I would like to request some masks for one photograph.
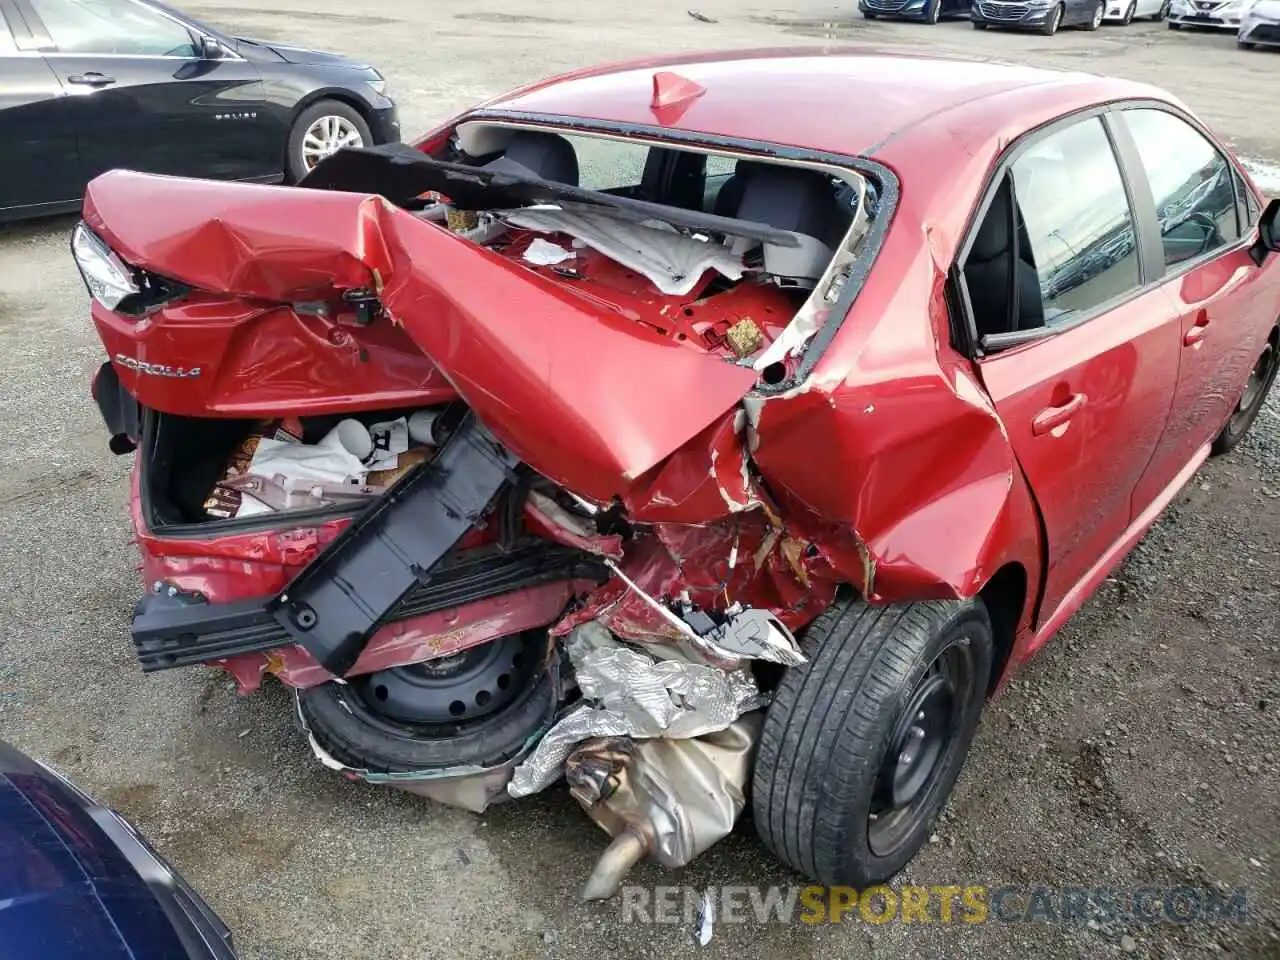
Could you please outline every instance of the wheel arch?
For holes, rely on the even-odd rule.
[[[991,622],[994,648],[988,695],[993,694],[1000,685],[1011,659],[1019,629],[1025,618],[1029,594],[1028,573],[1022,562],[1012,561],[999,568],[978,592],[978,597],[984,604]]]
[[[336,100],[355,109],[366,122],[372,124],[374,110],[370,104],[349,90],[338,87],[324,87],[310,91],[297,101],[290,114],[288,126],[290,133],[301,114],[315,104],[323,100]]]

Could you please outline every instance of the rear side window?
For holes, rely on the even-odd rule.
[[[152,9],[129,0],[31,0],[31,4],[60,53],[109,54],[139,56],[163,56],[193,58],[197,55],[190,33],[184,26]]]
[[[1140,286],[1134,222],[1116,157],[1101,121],[1093,117],[1071,125],[1032,143],[1013,164],[1012,174],[1016,204],[1025,227],[1024,242],[1029,245],[1029,259],[1034,267],[1043,303],[1044,324],[1051,326],[1062,324]]]
[[[1235,177],[1231,165],[1210,141],[1180,117],[1156,109],[1130,109],[1120,113],[1133,137],[1154,197],[1160,225],[1165,263],[1168,268],[1193,260],[1229,245],[1241,237],[1236,201]]]

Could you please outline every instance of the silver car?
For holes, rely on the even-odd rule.
[[[1237,36],[1238,45],[1244,49],[1251,49],[1257,46],[1280,46],[1280,0],[1258,0],[1242,15]]]
[[[1196,26],[1236,31],[1246,11],[1252,4],[1254,0],[1172,0],[1168,15],[1168,25],[1170,29],[1180,29],[1184,26]]]

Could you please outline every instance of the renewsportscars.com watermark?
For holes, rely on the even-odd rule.
[[[879,885],[860,890],[851,887],[795,886],[711,886],[622,886],[619,900],[622,922],[636,924],[696,924],[709,913],[716,923],[801,924],[855,923],[879,924],[896,923],[980,924],[987,923],[1101,923],[1122,922],[1192,924],[1242,923],[1248,920],[1249,892],[1246,887],[1225,892],[1211,887],[1135,887],[936,885]]]

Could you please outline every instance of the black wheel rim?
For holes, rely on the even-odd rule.
[[[1264,400],[1268,389],[1275,376],[1280,357],[1273,345],[1268,343],[1251,373],[1229,425],[1230,432],[1236,434],[1246,429]]]
[[[373,673],[352,679],[348,685],[370,714],[394,724],[424,727],[459,724],[481,719],[497,713],[514,703],[523,691],[537,664],[540,641],[536,631],[524,634],[515,634],[445,657]]]
[[[932,815],[934,794],[963,747],[958,736],[966,712],[972,708],[976,674],[974,654],[967,638],[962,636],[938,653],[905,699],[893,726],[887,749],[879,769],[868,815],[868,846],[877,857],[889,857],[910,840]]]

